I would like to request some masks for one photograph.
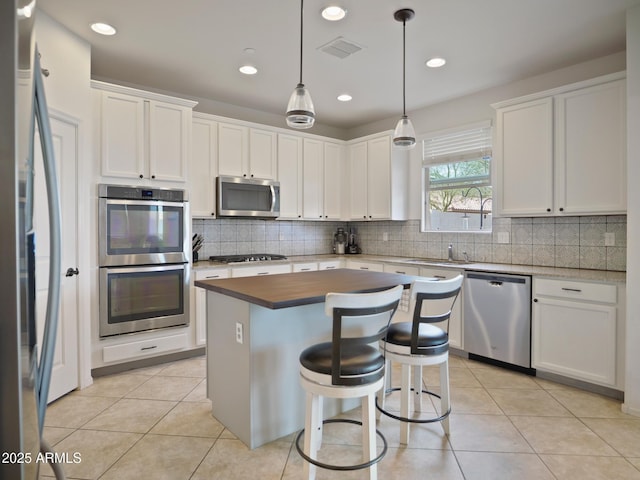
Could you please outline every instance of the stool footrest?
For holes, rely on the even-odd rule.
[[[382,408],[378,403],[377,396],[375,400],[375,405],[378,411],[387,416],[393,419],[404,422],[411,423],[417,423],[422,424],[439,422],[443,420],[449,416],[451,412],[451,408],[450,408],[440,416],[426,419],[415,419],[403,417],[394,414]],[[426,390],[421,390],[421,393],[425,393],[434,397],[441,398],[441,396],[433,392]],[[399,391],[402,389],[399,387],[393,387],[395,388],[385,389],[385,395],[394,391]],[[413,387],[410,391],[414,391]]]
[[[377,463],[386,455],[388,448],[387,440],[381,432],[377,429],[376,430],[377,435],[383,440],[383,448],[380,454],[370,461],[364,463],[353,465],[344,465],[346,466],[327,464],[311,458],[305,454],[299,444],[300,440],[306,431],[303,428],[296,437],[295,445],[298,452],[303,459],[312,464],[318,467],[331,470],[346,471],[357,470],[367,468]],[[348,419],[328,419],[323,421],[323,424],[332,423],[348,423],[362,426],[362,422],[360,421]]]

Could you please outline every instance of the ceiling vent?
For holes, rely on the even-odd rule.
[[[364,48],[357,44],[342,37],[338,37],[326,44],[318,48],[320,50],[330,55],[343,59],[363,49]]]

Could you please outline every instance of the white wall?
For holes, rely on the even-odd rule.
[[[48,107],[78,120],[79,124],[78,152],[79,156],[77,179],[88,179],[93,177],[92,144],[92,125],[90,75],[91,52],[89,44],[65,28],[39,9],[36,14],[36,40],[41,56],[42,68],[49,70],[49,75],[44,81]],[[88,386],[91,382],[89,348],[92,317],[91,302],[98,300],[95,296],[94,275],[90,273],[90,259],[95,243],[95,229],[90,217],[96,217],[90,207],[93,203],[93,193],[90,189],[89,181],[81,181],[78,185],[79,204],[78,221],[78,230],[83,241],[78,242],[78,268],[80,272],[79,291],[79,346],[80,388]],[[72,265],[62,265],[63,269]]]
[[[622,411],[640,416],[640,296],[640,245],[637,240],[640,236],[640,192],[637,182],[640,177],[640,16],[640,5],[628,10],[627,17],[627,144],[628,164],[627,168],[628,188],[627,247],[627,287],[626,362],[625,402]]]

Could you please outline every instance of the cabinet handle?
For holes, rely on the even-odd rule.
[[[362,270],[369,270],[369,267],[365,267],[363,266],[359,268]]]
[[[303,268],[299,270],[303,272],[306,271],[310,271],[310,268]]]
[[[367,218],[365,214],[363,217],[365,220]]]
[[[257,273],[257,275],[267,275],[270,273],[268,272],[261,272]]]
[[[139,177],[140,179],[144,178],[142,174],[140,174]]]
[[[406,272],[404,271],[395,271],[396,274],[406,274]]]
[[[141,351],[150,350],[157,348],[157,346],[156,345],[152,345],[154,346],[143,347],[140,349]]]
[[[204,278],[211,279],[220,278],[220,275],[211,275],[213,276],[208,276]]]
[[[211,212],[211,216],[215,216],[215,212]]]
[[[534,297],[533,302],[537,302],[536,303],[539,301],[537,300],[539,299],[535,298]]]
[[[325,267],[326,270],[335,269],[335,267],[333,266],[329,266]]]
[[[551,212],[551,208],[547,208],[546,210],[547,212]]]
[[[583,291],[580,289],[576,289],[572,288],[562,287],[563,292],[564,291],[568,291],[573,292],[580,293]]]
[[[154,175],[152,175],[151,178],[154,179],[157,177]]]
[[[433,277],[439,280],[443,280],[447,278],[446,277],[442,275],[433,275]]]
[[[562,208],[561,206],[559,209],[560,212],[563,212],[564,210],[563,206]]]

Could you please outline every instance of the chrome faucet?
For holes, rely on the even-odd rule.
[[[487,201],[491,200],[491,198],[487,198],[483,200],[483,196],[481,191],[479,187],[470,187],[467,191],[463,193],[463,197],[467,197],[469,193],[472,189],[476,189],[478,191],[480,198],[480,225],[479,229],[481,230],[483,229],[484,209],[484,205]]]
[[[448,248],[448,260],[449,262],[453,262],[454,261],[453,254],[453,247],[452,243],[449,243]]]

